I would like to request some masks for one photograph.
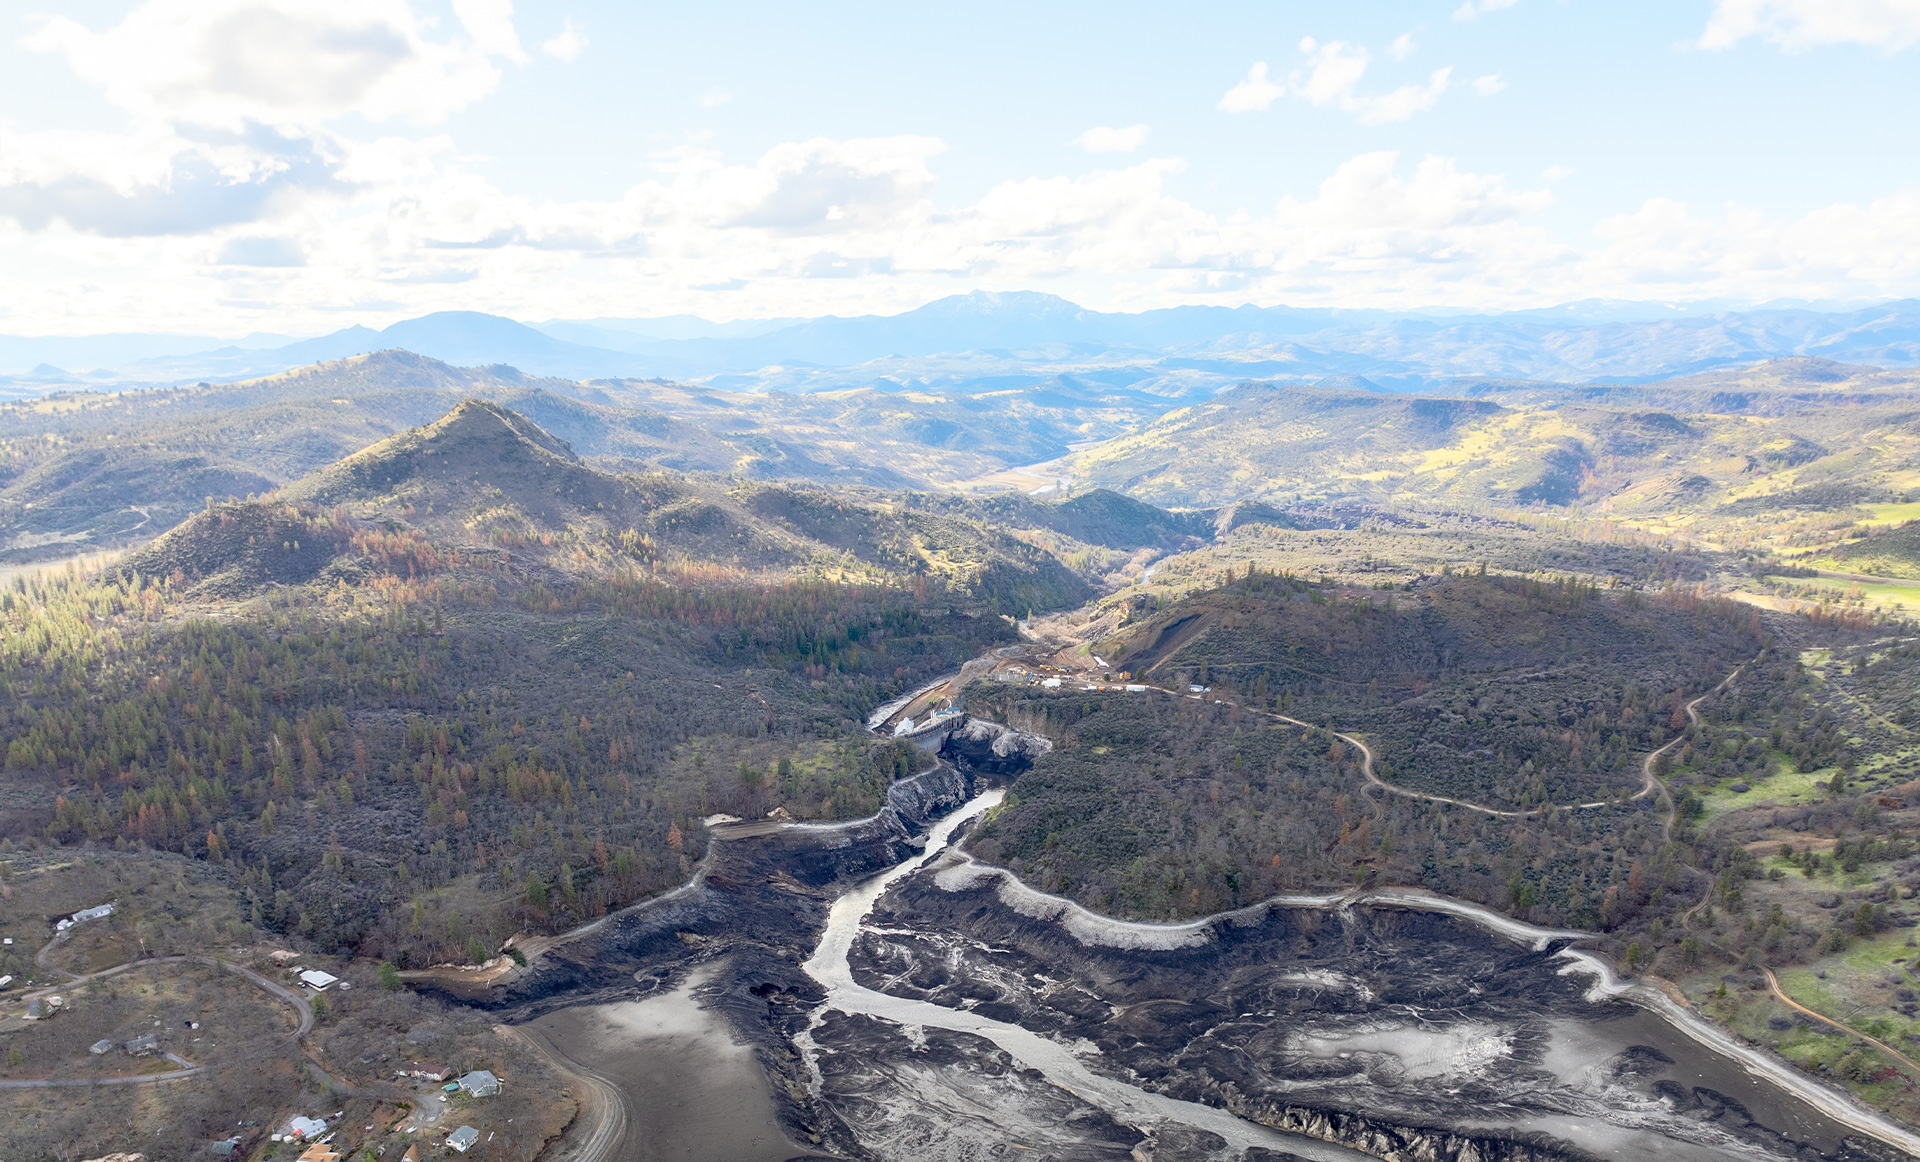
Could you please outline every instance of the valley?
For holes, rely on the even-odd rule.
[[[1802,360],[1626,387],[1479,382],[1443,397],[1304,383],[1249,383],[1186,402],[1114,389],[749,394],[675,382],[552,379],[384,352],[214,387],[49,395],[0,407],[9,580],[0,595],[0,883],[21,951],[48,946],[51,917],[112,897],[128,918],[52,946],[45,965],[0,952],[0,1038],[22,1051],[4,1079],[64,1080],[86,1065],[63,1034],[119,1017],[90,987],[48,1022],[24,1019],[72,971],[181,972],[194,954],[281,981],[280,951],[338,978],[297,1037],[246,1031],[255,1081],[190,1088],[203,1138],[142,1145],[152,1159],[193,1156],[229,1121],[247,1158],[275,1156],[289,1117],[323,1116],[337,1143],[374,1153],[474,1126],[499,1158],[652,1156],[705,1147],[744,1157],[971,1158],[1010,1142],[1058,1158],[1900,1158],[1920,1117],[1914,897],[1920,895],[1919,636],[1898,596],[1919,468],[1910,375]],[[61,1135],[103,1153],[164,1108],[131,1084],[118,1119],[89,1128],[28,1088],[0,1089],[14,1154]],[[502,1094],[441,1100],[397,1071],[422,1056],[506,1079]],[[138,877],[177,884],[160,910],[131,908]],[[1053,487],[1005,488],[1044,461]]]

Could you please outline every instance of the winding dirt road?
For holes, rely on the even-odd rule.
[[[1913,1069],[1916,1075],[1920,1075],[1920,1065],[1885,1042],[1817,1012],[1793,1000],[1780,986],[1773,969],[1761,967],[1774,997],[1793,1009],[1845,1033],[1871,1044]]]
[[[505,1025],[495,1025],[497,1033],[520,1042],[548,1061],[556,1070],[567,1077],[579,1099],[579,1109],[575,1120],[563,1134],[551,1156],[551,1162],[612,1162],[614,1152],[626,1138],[629,1118],[625,1100],[617,1086],[562,1054],[542,1038],[523,1029]]]
[[[1404,788],[1384,781],[1374,771],[1375,755],[1359,737],[1326,728],[1330,734],[1358,750],[1362,756],[1362,773],[1370,785],[1403,797],[1453,805],[1494,817],[1523,818],[1537,816],[1548,810],[1596,809],[1610,805],[1608,801],[1552,805],[1517,811],[1498,809],[1469,801]],[[1685,735],[1679,735],[1646,756],[1642,763],[1643,787],[1626,801],[1635,801],[1656,793],[1667,799],[1667,812],[1662,835],[1669,842],[1675,817],[1675,807],[1665,787],[1654,774],[1654,762],[1664,753],[1682,741]],[[1743,663],[1711,690],[1685,704],[1685,712],[1694,726],[1701,722],[1696,707],[1703,701],[1723,691],[1738,675],[1747,663]],[[1310,730],[1324,728],[1275,712],[1252,708],[1252,711],[1271,719]],[[1175,697],[1193,697],[1165,687],[1148,686],[1149,690]],[[1213,701],[1245,710],[1249,708],[1228,698],[1215,697]]]

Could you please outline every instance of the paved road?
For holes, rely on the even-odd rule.
[[[127,963],[86,975],[67,973],[69,986],[109,977],[146,965],[190,961],[223,968],[242,976],[276,997],[293,1005],[300,1016],[299,1026],[290,1039],[298,1043],[311,1029],[315,1020],[311,1006],[303,996],[243,966],[206,957],[177,955]],[[93,1079],[48,1079],[0,1081],[0,1088],[45,1088],[136,1084],[177,1080],[193,1076],[234,1062],[229,1061],[213,1065],[200,1065],[154,1074]],[[57,935],[41,952],[42,956],[59,940]],[[41,988],[35,995],[53,990]],[[174,1061],[182,1060],[169,1054]]]

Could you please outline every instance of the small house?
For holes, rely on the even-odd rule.
[[[128,1041],[124,1046],[127,1053],[134,1056],[145,1056],[160,1052],[156,1037],[151,1034],[146,1034]]]
[[[310,969],[301,972],[298,977],[301,983],[317,992],[324,991],[338,982],[338,978],[326,972],[316,969]]]
[[[324,1120],[302,1116],[295,1116],[281,1129],[282,1136],[286,1138],[296,1138],[313,1139],[326,1132],[327,1124]]]
[[[410,1144],[402,1157],[402,1162],[420,1162],[419,1149],[417,1144]]]
[[[445,1065],[412,1060],[402,1072],[403,1076],[435,1082],[445,1082],[452,1074],[451,1068]]]
[[[464,1153],[477,1143],[480,1133],[473,1127],[463,1125],[454,1131],[447,1139],[447,1145],[457,1151]]]
[[[210,1142],[209,1149],[214,1155],[224,1157],[232,1157],[242,1138],[236,1137]]]
[[[103,1038],[93,1043],[89,1048],[89,1052],[96,1056],[103,1055],[111,1050],[114,1044],[110,1038]]]
[[[76,924],[106,917],[112,914],[112,905],[108,903],[81,910],[73,914],[72,919]]]
[[[6,975],[0,975],[0,990],[9,987],[12,983],[14,978],[10,973]]]
[[[30,1020],[44,1020],[52,1015],[55,1008],[42,998],[32,998],[28,1002],[25,1019]]]
[[[316,1142],[299,1155],[299,1162],[338,1162],[343,1156],[342,1152],[334,1150],[326,1142]]]
[[[492,1072],[485,1070],[476,1070],[463,1075],[458,1082],[460,1090],[474,1097],[492,1096],[499,1093],[502,1083]]]

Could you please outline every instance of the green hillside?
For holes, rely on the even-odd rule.
[[[1920,381],[1907,374],[1797,364],[1629,387],[1486,383],[1461,385],[1468,398],[1425,398],[1279,384],[1245,384],[1208,402],[1170,413],[1130,434],[1078,452],[1060,466],[1085,486],[1113,489],[1160,505],[1210,507],[1257,502],[1291,511],[1327,505],[1432,513],[1540,511],[1733,550],[1795,554],[1837,543],[1857,521],[1920,496]]]

